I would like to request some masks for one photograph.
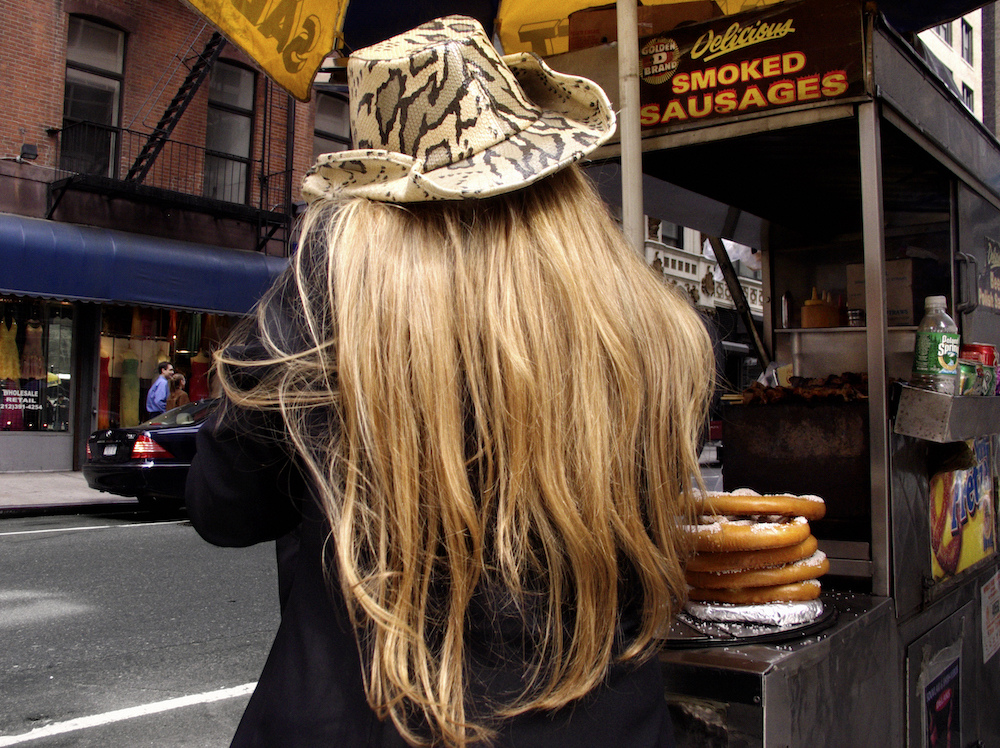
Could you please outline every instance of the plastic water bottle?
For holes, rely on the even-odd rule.
[[[925,315],[918,326],[914,351],[914,360],[910,384],[915,387],[952,395],[956,393],[960,339],[956,323],[946,312],[946,298],[942,296],[930,296],[925,299]]]

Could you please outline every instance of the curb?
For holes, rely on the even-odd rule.
[[[124,499],[119,501],[73,504],[75,503],[16,506],[6,506],[0,507],[0,520],[5,519],[44,516],[51,516],[81,514],[98,514],[110,512],[142,512],[135,500]]]

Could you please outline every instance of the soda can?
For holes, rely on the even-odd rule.
[[[993,366],[997,366],[997,351],[996,347],[990,344],[976,343],[962,345],[960,349],[960,358],[979,362],[988,365]]]
[[[996,347],[990,344],[976,343],[962,345],[960,351],[960,358],[970,361],[976,361],[982,365],[980,394],[987,395],[1000,395],[1000,382],[997,377],[998,353]]]
[[[997,367],[983,364],[981,366],[983,379],[982,390],[982,395],[992,396],[996,395],[998,390],[997,379]]]
[[[962,359],[958,359],[958,376],[955,395],[966,396],[978,394],[977,369],[978,362]]]

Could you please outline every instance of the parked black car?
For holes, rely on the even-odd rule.
[[[100,491],[137,498],[142,508],[157,511],[176,510],[184,506],[184,496],[187,473],[196,450],[196,434],[207,417],[219,404],[219,399],[208,399],[184,405],[154,417],[134,427],[106,429],[93,432],[87,442],[87,459],[82,470],[89,486]]]

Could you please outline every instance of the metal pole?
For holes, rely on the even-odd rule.
[[[708,238],[738,313],[743,320],[762,368],[766,368],[771,362],[771,358],[758,333],[748,302],[730,258],[720,238],[710,235]]]
[[[885,268],[885,245],[882,185],[881,120],[877,102],[866,102],[858,106],[860,164],[865,275],[867,359],[869,386],[869,428],[872,530],[873,595],[889,596],[891,587],[889,554],[891,550],[889,503],[890,482],[888,461],[889,437],[886,348],[887,328]]]
[[[623,231],[628,242],[639,255],[645,257],[645,235],[642,186],[642,162],[639,111],[639,66],[637,5],[636,0],[616,0],[618,40],[619,96],[621,108],[618,117],[618,129],[621,145],[622,189],[622,213]]]

